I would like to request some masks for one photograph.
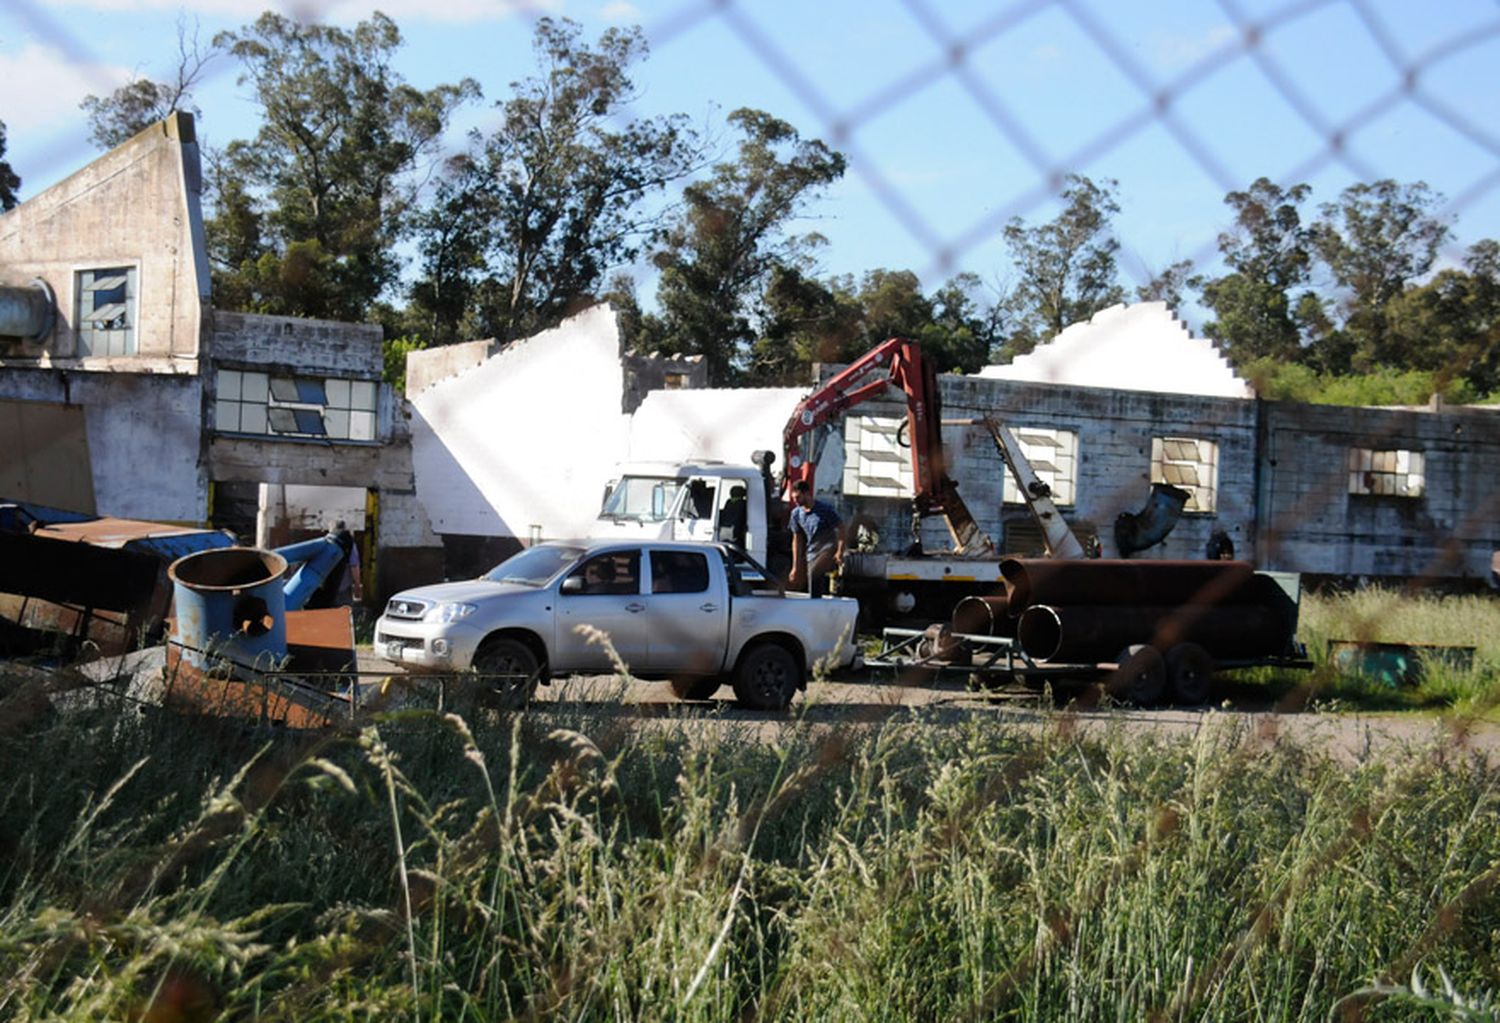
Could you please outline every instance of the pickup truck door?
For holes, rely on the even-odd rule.
[[[647,605],[640,586],[642,559],[640,548],[611,550],[588,558],[558,584],[551,668],[554,673],[579,672],[613,672],[614,668],[605,649],[577,631],[578,625],[590,625],[608,634],[617,653],[629,668],[639,671],[646,662],[649,628],[646,618]],[[576,592],[568,592],[567,579],[580,578],[583,586]]]
[[[649,595],[650,637],[646,663],[652,673],[716,674],[722,667],[728,638],[729,598],[722,556],[718,549],[687,550],[649,548]]]

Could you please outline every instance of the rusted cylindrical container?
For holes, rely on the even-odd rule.
[[[1017,623],[1017,640],[1027,655],[1040,663],[1095,663],[1112,661],[1121,650],[1136,644],[1151,645],[1164,652],[1187,641],[1200,645],[1218,660],[1251,659],[1284,654],[1291,636],[1286,617],[1276,608],[1250,604],[1217,607],[1189,604],[1174,606],[1113,606],[1079,605],[1064,607],[1034,605],[1024,610]]]
[[[1253,566],[1245,562],[1217,561],[1167,561],[1108,559],[1055,560],[1049,559],[1008,559],[1001,563],[1001,573],[1008,587],[1010,616],[1017,617],[1032,605],[1067,606],[1164,606],[1190,604],[1214,606],[1254,604],[1259,601]]]
[[[257,548],[233,547],[199,551],[174,561],[167,572],[174,586],[173,643],[179,647],[182,661],[201,670],[226,662],[242,667],[269,671],[285,660],[287,653],[285,608],[283,578],[288,562],[277,553]]]

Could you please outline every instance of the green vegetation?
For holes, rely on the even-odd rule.
[[[771,742],[750,722],[691,718],[638,721],[623,706],[564,704],[469,723],[423,711],[385,717],[335,736],[262,738],[222,724],[110,709],[51,719],[27,713],[27,690],[7,682],[0,770],[0,1017],[16,1019],[868,1019],[1327,1019],[1338,1001],[1372,1019],[1433,1018],[1424,1005],[1483,999],[1500,986],[1500,917],[1492,893],[1500,874],[1500,810],[1493,772],[1455,745],[1351,765],[1211,727],[1192,740],[1146,741],[1107,729],[1080,734],[1067,715],[974,720],[958,727],[903,713],[876,727],[786,724]],[[1402,987],[1425,976],[1438,994]]]
[[[1302,709],[1380,711],[1450,711],[1463,719],[1500,717],[1500,603],[1490,596],[1442,596],[1373,588],[1359,591],[1302,595],[1298,634],[1315,666],[1311,672],[1265,668],[1236,671],[1221,677],[1221,689],[1235,703],[1250,707],[1270,701],[1284,711]],[[1329,641],[1406,644],[1417,647],[1472,648],[1471,663],[1461,666],[1450,661],[1438,650],[1428,657],[1419,653],[1422,674],[1415,684],[1395,686],[1379,679],[1358,675],[1329,659]]]

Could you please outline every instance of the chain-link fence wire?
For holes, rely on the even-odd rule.
[[[1500,135],[1484,122],[1483,95],[1452,93],[1432,84],[1447,65],[1500,42],[1500,10],[1482,12],[1476,21],[1414,54],[1399,36],[1387,8],[1373,0],[1294,0],[1252,13],[1242,0],[1219,0],[1217,10],[1232,30],[1218,47],[1169,77],[1160,77],[1137,56],[1131,40],[1087,0],[1029,0],[995,4],[992,13],[960,27],[944,5],[928,0],[891,0],[920,30],[910,49],[925,54],[853,104],[836,103],[825,69],[801,66],[787,43],[795,14],[737,0],[696,0],[647,16],[642,26],[655,55],[699,47],[707,37],[728,37],[750,54],[807,112],[797,125],[805,137],[821,137],[847,156],[849,170],[916,245],[904,255],[923,263],[922,271],[945,273],[979,257],[1014,217],[1045,217],[1067,174],[1082,167],[1107,167],[1112,155],[1149,132],[1162,131],[1191,165],[1224,193],[1248,185],[1222,153],[1222,140],[1181,114],[1182,107],[1219,72],[1248,62],[1315,141],[1280,179],[1289,185],[1333,168],[1366,182],[1392,175],[1352,144],[1359,133],[1405,103],[1479,152],[1500,157]],[[861,130],[928,90],[954,85],[971,106],[962,130],[992,132],[1030,168],[1029,178],[995,183],[988,208],[955,233],[937,227],[902,183],[895,156],[868,148]],[[1004,39],[1043,14],[1060,17],[1089,41],[1135,93],[1135,108],[1067,151],[1056,151],[1030,129],[1016,101],[978,73],[983,48]],[[1350,15],[1384,60],[1382,87],[1346,116],[1330,118],[1275,44],[1277,39],[1299,31],[1311,15],[1329,10]],[[81,69],[93,69],[97,93],[107,94],[115,85],[98,70],[105,66],[84,30],[40,2],[18,0],[10,5],[11,18]],[[1500,497],[1478,486],[1466,522],[1413,528],[1412,542],[1438,551],[1428,574],[1449,579],[1462,559],[1462,538],[1481,534],[1498,518]],[[1258,523],[1257,548],[1272,550],[1302,515],[1347,492],[1347,466],[1329,464],[1326,484],[1275,521]],[[1439,215],[1456,219],[1500,190],[1500,158],[1447,195]],[[40,157],[45,166],[80,163],[90,155],[71,130]],[[1362,442],[1371,449],[1400,449],[1409,444],[1389,417],[1370,429]],[[1217,257],[1217,229],[1206,236],[1180,239],[1196,267],[1207,269]],[[308,21],[339,11],[337,4],[313,2],[283,7],[284,12]],[[238,73],[235,62],[225,57],[209,63],[199,84]],[[533,22],[555,12],[550,4],[512,4],[517,15]],[[1328,40],[1325,51],[1336,62],[1341,40]]]

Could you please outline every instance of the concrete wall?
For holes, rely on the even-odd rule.
[[[1142,556],[1166,558],[1200,558],[1210,534],[1220,528],[1232,538],[1239,557],[1255,556],[1256,405],[1251,401],[1008,381],[982,377],[944,376],[940,378],[946,421],[992,414],[1012,428],[1028,426],[1071,431],[1078,435],[1076,503],[1060,509],[1076,532],[1098,534],[1106,556],[1115,556],[1113,525],[1118,513],[1140,511],[1149,495],[1152,443],[1154,437],[1186,437],[1217,442],[1219,449],[1218,504],[1215,512],[1185,514],[1163,544]],[[987,429],[949,425],[942,430],[950,472],[976,521],[1002,548],[1008,522],[1028,526],[1032,519],[1022,504],[1002,504],[1006,471]],[[819,491],[840,496],[848,511],[873,518],[887,548],[910,536],[909,502],[894,498],[842,497],[838,446],[832,441],[818,471]],[[925,521],[921,537],[927,550],[943,550],[952,544],[941,517]],[[859,414],[905,417],[905,402],[871,402],[858,407]],[[825,379],[841,367],[824,369]]]
[[[234,367],[275,370],[317,376],[331,376],[361,379],[379,379],[383,374],[382,329],[378,324],[358,324],[324,320],[214,310],[212,316],[211,353],[215,363]]]
[[[197,376],[108,373],[70,373],[36,370],[0,371],[0,398],[53,403],[82,409],[85,422],[96,508],[77,510],[128,518],[202,523],[207,517],[207,488],[201,453],[202,393]],[[5,494],[15,498],[27,498],[25,494]]]
[[[753,450],[769,450],[777,455],[776,467],[780,468],[782,432],[795,407],[811,388],[745,388],[725,389],[655,391],[648,394],[630,419],[628,457],[632,460],[664,460],[677,461],[718,460],[742,465],[749,464]]]
[[[36,344],[0,346],[0,367],[24,356],[40,364],[86,370],[119,369],[156,372],[193,372],[209,290],[207,259],[202,246],[202,219],[199,201],[201,172],[192,116],[178,113],[152,127],[0,217],[0,283],[23,285],[38,277],[46,282],[55,294],[58,314],[53,332]],[[119,266],[137,267],[137,356],[78,358],[75,326],[77,272]]]
[[[1089,321],[1073,324],[1047,343],[1007,365],[983,367],[979,375],[998,379],[1203,396],[1253,398],[1253,389],[1236,374],[1211,340],[1192,336],[1186,326],[1161,301],[1112,306],[1095,314]]]
[[[488,339],[448,345],[412,352],[407,355],[405,384],[407,397],[415,396],[441,381],[461,374],[477,367],[501,350],[502,344],[492,339]]]
[[[1488,578],[1491,554],[1500,546],[1500,409],[1455,409],[1423,412],[1268,403],[1262,403],[1261,470],[1262,563],[1267,567],[1319,574],[1388,577]],[[1422,452],[1425,460],[1425,493],[1421,498],[1349,494],[1348,452],[1351,447]]]
[[[701,355],[682,357],[668,357],[654,352],[646,355],[623,353],[624,381],[621,410],[627,413],[634,413],[651,392],[669,388],[669,376],[672,390],[701,389],[708,386],[708,368]]]
[[[202,447],[203,394],[197,374],[203,338],[209,282],[199,202],[200,168],[192,117],[179,113],[152,127],[0,217],[0,283],[26,285],[36,278],[45,281],[56,297],[57,314],[52,332],[35,343],[0,338],[0,397],[11,401],[51,403],[83,410],[95,508],[83,509],[116,516],[198,522],[207,515],[207,486]],[[136,267],[135,356],[79,358],[75,326],[77,273],[119,266]]]
[[[575,316],[557,328],[507,346],[466,372],[441,380],[410,397],[413,463],[418,497],[436,534],[526,540],[536,525],[544,537],[582,536],[596,513],[604,485],[626,453],[626,418],[620,410],[624,379],[614,313],[602,304]],[[414,353],[410,365],[428,353]]]

